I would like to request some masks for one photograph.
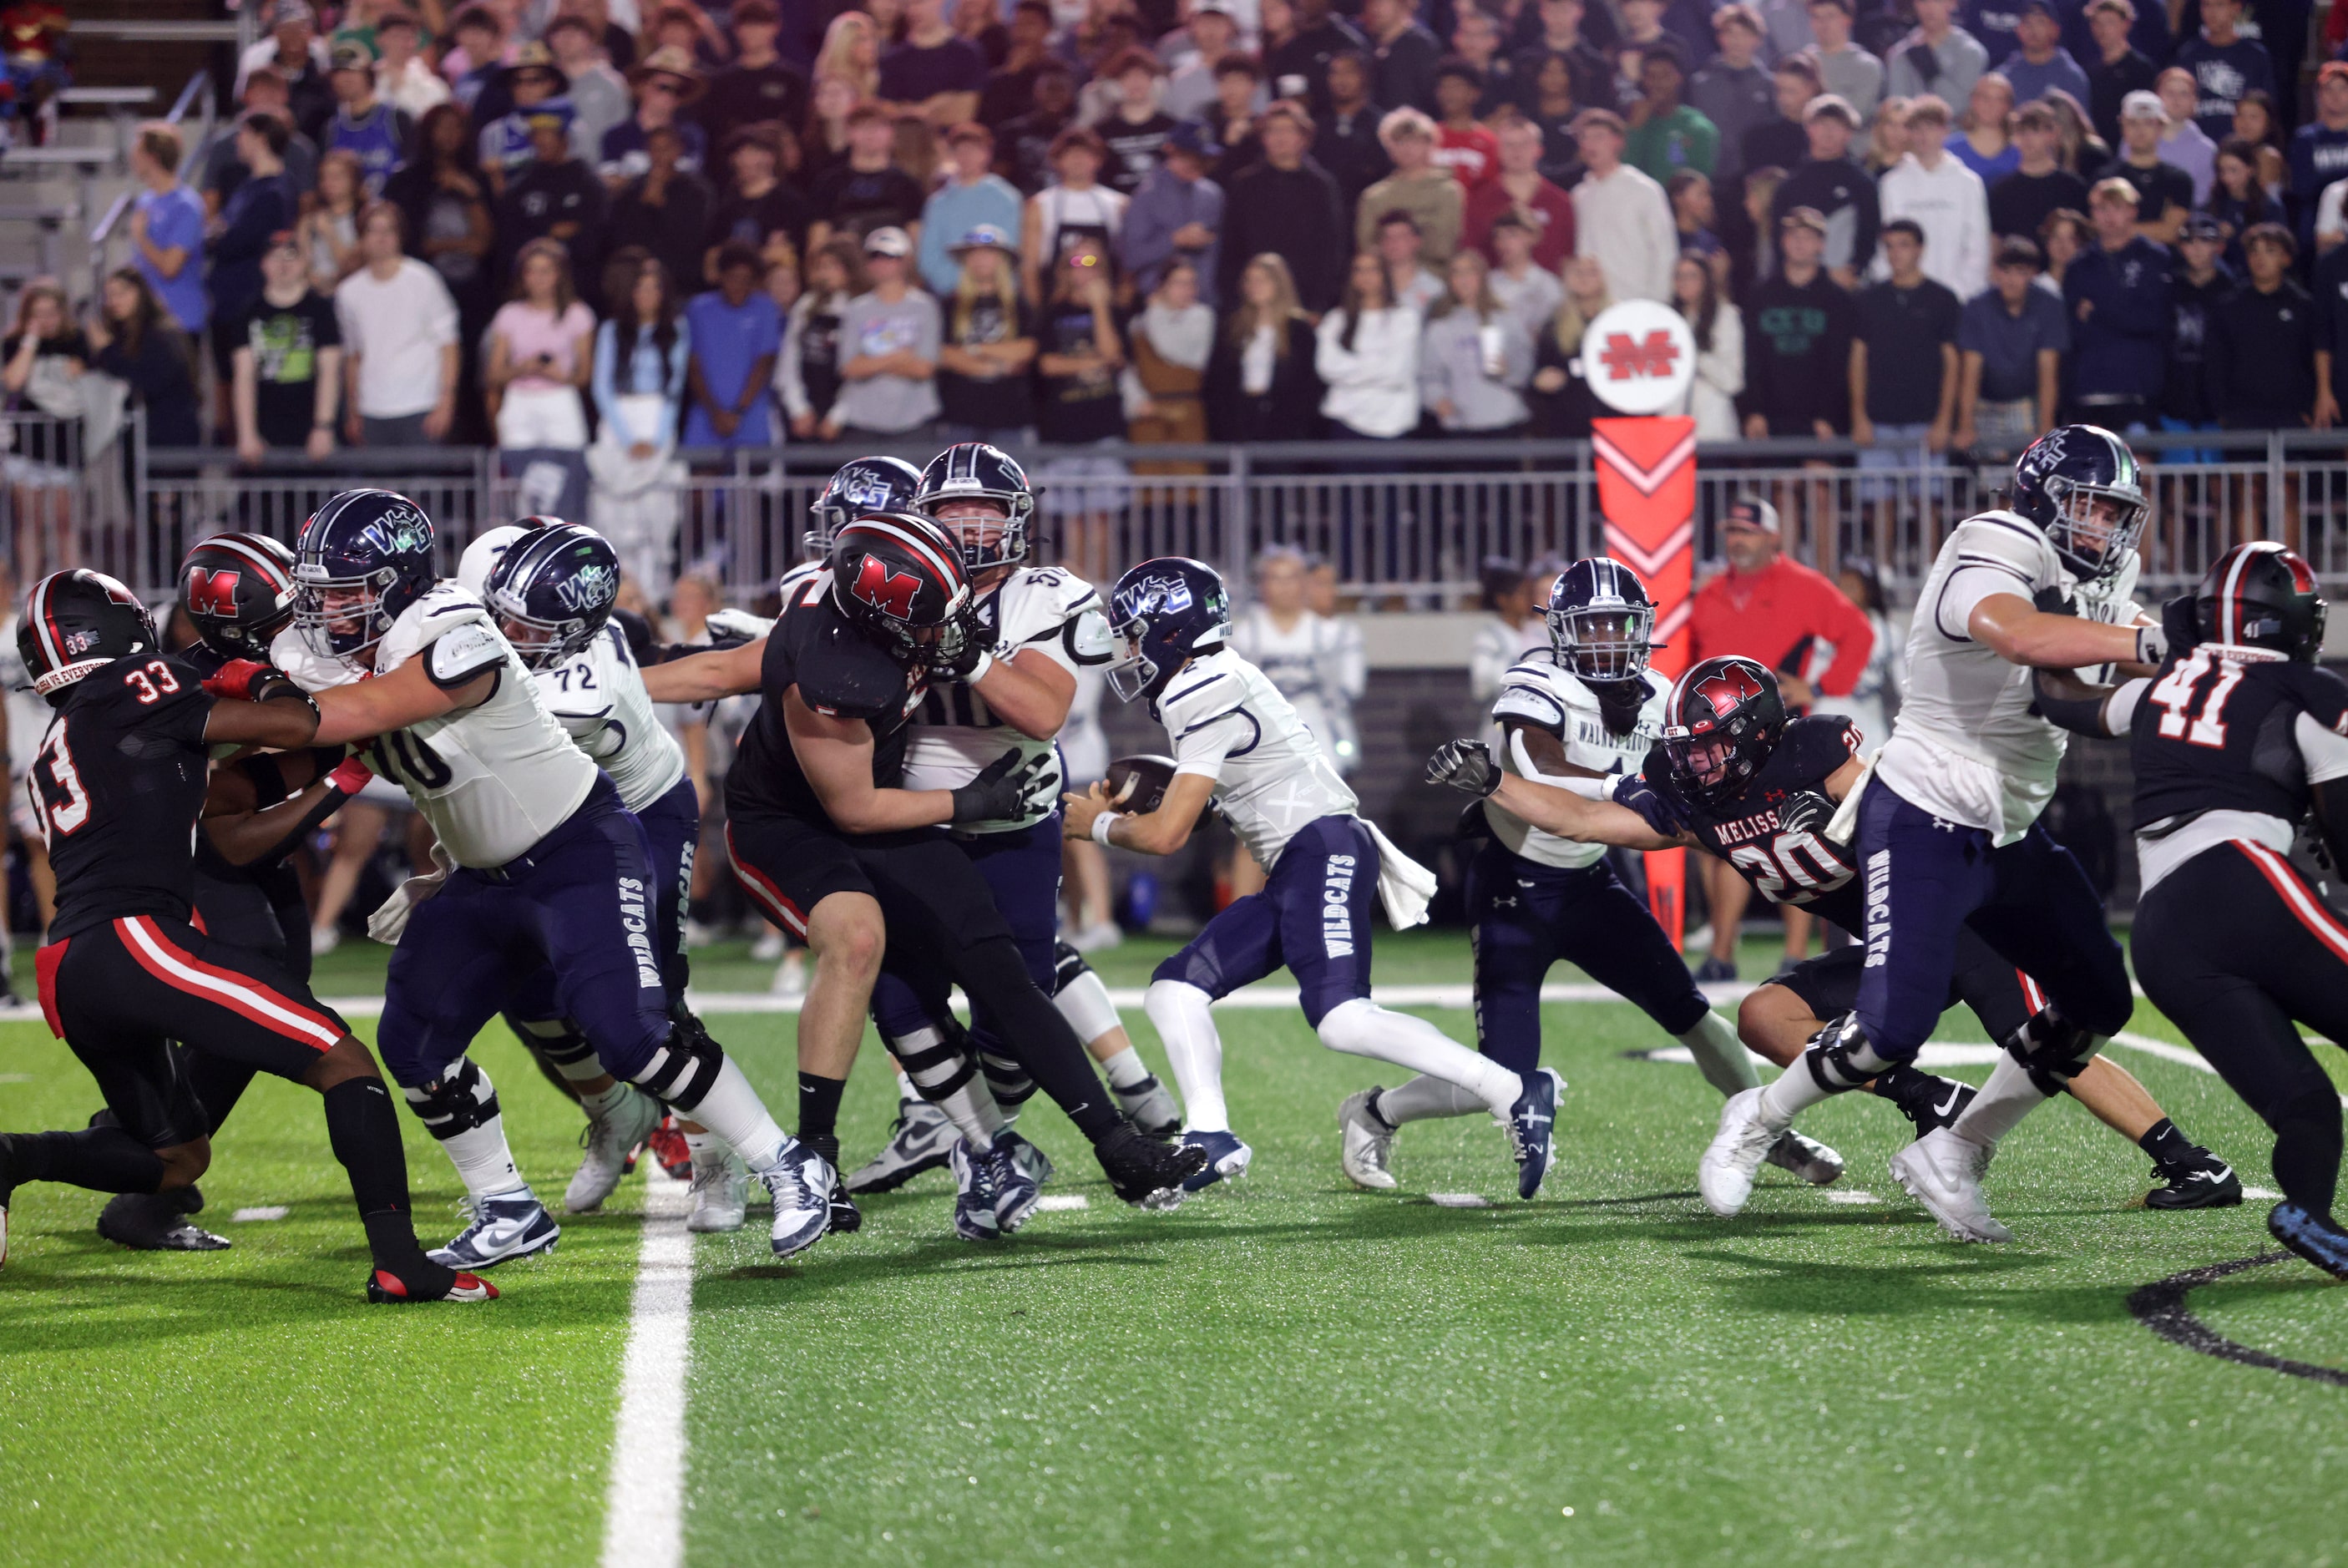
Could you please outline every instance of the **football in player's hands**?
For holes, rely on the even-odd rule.
[[[1109,765],[1105,780],[1105,792],[1111,809],[1124,813],[1147,814],[1159,810],[1175,776],[1176,765],[1172,758],[1144,754],[1117,758]]]
[[[1823,835],[1837,810],[1836,804],[1822,793],[1815,790],[1805,790],[1794,794],[1778,806],[1776,813],[1781,830],[1787,832],[1812,832]]]
[[[1490,796],[1498,788],[1502,774],[1485,742],[1475,739],[1456,739],[1440,745],[1428,759],[1426,781],[1453,788],[1480,798]]]

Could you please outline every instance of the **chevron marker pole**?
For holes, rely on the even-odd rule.
[[[1658,673],[1675,678],[1688,665],[1685,633],[1692,602],[1694,518],[1696,478],[1694,426],[1690,417],[1604,418],[1593,420],[1593,449],[1606,551],[1638,573],[1657,605],[1653,665]],[[1644,862],[1653,913],[1677,947],[1684,931],[1685,850],[1647,852]]]

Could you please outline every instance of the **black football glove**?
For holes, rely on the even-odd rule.
[[[1687,830],[1688,823],[1677,805],[1670,797],[1653,788],[1641,773],[1624,775],[1615,785],[1612,798],[1613,801],[1636,812],[1653,831],[1661,836],[1674,837]]]
[[[2075,599],[2071,591],[2059,584],[2053,584],[2036,591],[2033,597],[2034,607],[2041,613],[2076,617],[2079,613]]]
[[[1484,741],[1470,739],[1455,739],[1440,746],[1429,758],[1426,777],[1428,783],[1446,785],[1480,798],[1490,796],[1498,787],[1503,774]]]
[[[1791,833],[1814,832],[1822,838],[1837,810],[1837,805],[1821,792],[1807,790],[1794,794],[1778,807],[1776,812],[1781,830]]]
[[[926,663],[933,676],[945,680],[962,680],[967,677],[989,650],[990,637],[974,603],[964,605],[944,626],[937,641],[927,648]]]
[[[952,823],[1009,820],[1024,817],[1051,760],[1049,753],[1028,759],[1014,749],[994,760],[967,784],[952,790]]]

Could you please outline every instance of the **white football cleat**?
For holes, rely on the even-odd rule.
[[[741,1229],[746,1222],[747,1171],[737,1155],[728,1149],[709,1152],[695,1161],[691,1188],[692,1206],[686,1227],[689,1232],[698,1233],[728,1233]]]
[[[1699,1189],[1706,1206],[1717,1216],[1737,1216],[1749,1200],[1757,1171],[1786,1129],[1769,1124],[1762,1106],[1764,1089],[1758,1087],[1740,1091],[1725,1101],[1715,1137],[1700,1159],[1698,1174]]]
[[[1891,1158],[1889,1170],[1905,1191],[1929,1211],[1951,1237],[1961,1242],[2007,1243],[2013,1239],[2010,1232],[1988,1212],[1980,1186],[1993,1150],[1943,1128],[1926,1134]]]
[[[1392,1145],[1395,1129],[1371,1111],[1371,1102],[1385,1090],[1381,1085],[1350,1096],[1340,1105],[1339,1117],[1342,1140],[1341,1165],[1346,1178],[1358,1187],[1370,1190],[1391,1190],[1399,1185],[1390,1168]]]
[[[444,1246],[427,1253],[431,1261],[458,1271],[479,1271],[510,1260],[553,1249],[559,1243],[561,1230],[527,1184],[505,1193],[462,1200],[459,1206],[469,1221],[462,1232]]]
[[[566,1190],[563,1203],[565,1212],[582,1213],[595,1212],[613,1192],[627,1172],[630,1154],[656,1130],[666,1113],[659,1101],[640,1090],[629,1087],[622,1101],[600,1118],[592,1118],[582,1134],[582,1159]]]
[[[800,1141],[789,1140],[777,1163],[761,1173],[761,1180],[773,1200],[773,1219],[770,1239],[775,1256],[788,1258],[815,1244],[829,1228],[837,1174],[822,1156]]]
[[[1833,1183],[1844,1173],[1847,1165],[1838,1152],[1790,1129],[1781,1132],[1766,1155],[1766,1162],[1795,1173],[1810,1185],[1822,1186]]]

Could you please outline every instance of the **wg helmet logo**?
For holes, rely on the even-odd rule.
[[[555,585],[557,600],[568,610],[577,613],[604,604],[615,597],[618,586],[618,573],[610,566],[595,565],[580,569],[569,578]]]
[[[430,526],[421,513],[410,509],[395,509],[366,525],[357,537],[360,543],[380,553],[396,555],[413,553],[427,548],[430,542]]]

